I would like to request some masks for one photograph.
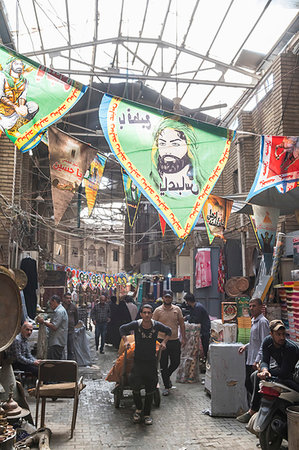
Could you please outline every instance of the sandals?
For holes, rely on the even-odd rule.
[[[140,423],[141,421],[141,412],[135,411],[135,413],[133,415],[133,422],[136,423]]]
[[[153,420],[150,416],[146,416],[145,415],[144,420],[145,425],[151,425],[153,424]]]
[[[133,415],[133,422],[136,423],[140,423],[141,421],[141,410],[140,412],[136,410],[134,414]],[[144,420],[145,425],[151,425],[153,424],[153,420],[150,416],[146,416],[145,415]]]

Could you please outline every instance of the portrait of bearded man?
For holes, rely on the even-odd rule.
[[[192,195],[198,195],[205,184],[205,173],[200,160],[200,152],[198,140],[192,126],[177,116],[164,118],[160,124],[155,134],[154,141],[151,154],[152,168],[150,175],[160,195],[167,195],[171,197],[184,197]]]

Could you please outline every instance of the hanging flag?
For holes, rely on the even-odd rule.
[[[262,250],[261,244],[257,233],[257,228],[254,215],[249,215],[250,220],[251,222],[255,237],[257,241],[258,247],[259,245],[260,250]]]
[[[0,133],[5,132],[8,137],[23,153],[36,146],[42,138],[43,132],[51,125],[62,118],[76,103],[85,92],[87,87],[71,79],[33,61],[5,47],[0,44]]]
[[[233,201],[212,195],[210,195],[204,205],[202,212],[210,244],[212,243],[215,237],[219,237],[225,241],[223,233],[227,225],[228,219],[230,215],[233,203]]]
[[[136,217],[140,201],[141,195],[141,191],[122,168],[122,176],[127,210],[129,226],[133,227]]]
[[[84,174],[90,165],[96,154],[97,150],[86,144],[72,138],[58,129],[53,127],[48,130],[49,150],[50,168],[52,195],[52,199],[53,203],[55,224],[57,225],[60,221],[75,193],[79,190]]]
[[[100,120],[103,131],[112,151],[123,167],[179,238],[185,239],[189,234],[196,223],[199,214],[203,205],[227,162],[233,133],[226,129],[188,119],[105,94],[100,105]]]
[[[257,194],[271,187],[276,187],[279,192],[284,193],[297,187],[297,183],[299,180],[299,137],[289,136],[261,136],[260,159],[256,176],[253,184],[247,198],[248,201]]]
[[[90,216],[93,210],[96,198],[100,183],[104,170],[107,158],[97,153],[96,156],[92,162],[89,169],[84,177],[84,181],[85,191],[88,209],[88,215]]]
[[[275,243],[276,235],[276,231],[280,212],[278,208],[259,206],[261,205],[252,205],[254,216],[254,222],[256,229],[256,235],[257,235],[260,247],[263,253],[266,267],[268,273],[271,267],[272,263],[272,259],[273,251]]]
[[[164,237],[166,225],[166,223],[163,217],[159,214],[160,225],[161,227],[162,236]]]

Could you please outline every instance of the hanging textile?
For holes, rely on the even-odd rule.
[[[206,287],[211,286],[212,282],[211,267],[211,250],[208,248],[201,248],[203,249],[198,249],[195,257],[196,263],[195,278],[196,284],[196,288],[202,288]]]
[[[84,182],[86,198],[88,209],[88,215],[91,216],[94,206],[100,183],[104,170],[107,158],[97,153],[94,159],[91,163],[89,169],[84,177]]]
[[[201,325],[199,324],[190,323],[186,322],[185,324],[186,344],[181,350],[180,364],[177,372],[176,381],[182,383],[194,383],[199,382],[199,359],[203,357],[204,355],[201,339]]]
[[[139,206],[141,195],[141,191],[122,168],[122,176],[125,196],[129,226],[133,227],[137,214]]]
[[[0,44],[0,95],[2,99],[6,98],[8,102],[1,101],[0,106],[0,133],[5,132],[7,136],[20,151],[26,152],[36,146],[41,140],[46,129],[64,116],[77,102],[86,91],[87,87],[71,79],[33,61]]]
[[[254,221],[252,221],[256,228],[256,236],[257,236],[259,245],[264,255],[264,259],[266,266],[267,272],[268,274],[272,264],[272,258],[273,252],[276,236],[276,232],[279,216],[279,209],[270,207],[266,207],[257,205],[251,205],[254,213]]]
[[[38,287],[38,282],[37,267],[36,260],[28,256],[21,260],[20,269],[26,273],[28,281],[26,286],[24,287],[23,291],[25,299],[26,307],[28,315],[31,319],[35,319],[36,313],[37,302],[37,298],[36,291]]]
[[[219,255],[218,274],[218,281],[217,285],[218,289],[218,292],[223,293],[225,292],[224,288],[225,282],[225,266],[224,253],[222,248],[221,247]]]
[[[228,159],[230,146],[233,136],[233,132],[223,128],[189,119],[105,94],[100,105],[99,118],[106,139],[113,153],[122,166],[180,239],[184,239],[189,235],[196,223],[202,207],[221,173]]]
[[[162,236],[164,237],[166,225],[166,223],[163,217],[159,214],[159,219],[161,228]]]
[[[249,201],[252,197],[265,190],[274,186],[275,186],[280,193],[285,193],[292,189],[296,188],[299,180],[299,137],[289,136],[261,136],[260,157],[259,164],[255,179],[246,201]]]
[[[97,150],[88,145],[70,137],[57,128],[52,127],[48,130],[49,144],[50,173],[51,177],[52,199],[53,203],[55,224],[57,225],[60,221],[74,195],[78,191],[85,173],[97,153]]]
[[[234,202],[217,196],[210,195],[205,203],[203,207],[202,213],[204,220],[210,244],[212,243],[215,237],[219,237],[224,240],[223,233],[227,225],[228,219],[230,215],[233,203]]]

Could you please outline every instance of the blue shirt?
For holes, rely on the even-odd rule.
[[[262,344],[266,336],[270,335],[269,323],[267,319],[266,319],[262,313],[256,318],[252,318],[251,322],[252,322],[251,330],[250,335],[250,342],[246,345],[247,349],[247,356],[246,365],[252,365],[262,360]]]
[[[57,329],[56,331],[49,328],[49,332],[48,343],[49,347],[56,345],[64,347],[67,343],[68,325],[68,316],[66,310],[60,303],[54,311],[54,313],[50,321]]]
[[[8,352],[9,357],[13,358],[13,362],[17,362],[21,363],[25,365],[33,365],[36,359],[32,356],[28,340],[19,333],[16,337],[13,343],[9,349]]]

